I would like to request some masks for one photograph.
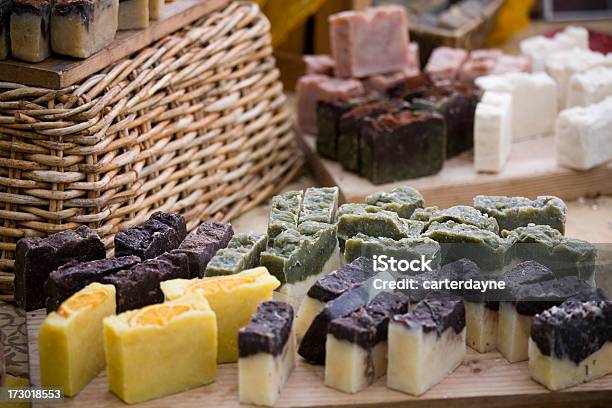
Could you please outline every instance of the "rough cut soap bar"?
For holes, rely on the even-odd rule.
[[[423,208],[424,200],[420,192],[410,187],[398,187],[389,192],[379,192],[371,194],[366,197],[366,202],[367,204],[380,207],[384,210],[396,212],[401,218],[409,219],[417,208]]]
[[[50,25],[51,3],[47,0],[15,0],[10,25],[10,32],[12,56],[19,59],[30,62],[39,62],[44,60],[51,54],[50,45]]]
[[[13,9],[13,0],[2,0],[0,3],[0,60],[6,59],[10,54],[11,49],[10,36],[10,22],[11,16]]]
[[[38,340],[40,363],[41,384],[45,387],[62,388],[66,396],[75,396],[94,378],[103,370],[105,363],[103,337],[103,318],[115,314],[115,288],[111,285],[103,285],[96,283],[92,283],[70,297],[62,303],[57,312],[51,312],[41,325]]]
[[[432,213],[426,225],[427,228],[434,222],[443,223],[447,221],[453,221],[460,224],[471,225],[483,230],[499,234],[500,230],[496,219],[486,214],[481,213],[478,209],[469,206],[461,205],[457,205],[441,210],[436,211]]]
[[[119,5],[118,28],[120,30],[127,30],[147,28],[149,25],[149,0],[120,0]]]
[[[575,48],[589,49],[589,32],[583,27],[568,26],[561,32],[557,33],[551,38],[545,37],[541,35],[530,37],[520,42],[520,49],[523,54],[530,58],[533,72],[544,71],[546,62],[549,56],[558,52]]]
[[[349,111],[356,106],[365,102],[368,98],[351,98],[346,100],[328,101],[320,101],[317,106],[317,124],[316,143],[317,153],[325,157],[333,159],[337,159],[338,141],[340,121],[343,114]]]
[[[491,91],[486,91],[476,108],[474,126],[474,166],[477,171],[484,172],[492,172],[497,173],[502,171],[511,153],[512,141],[512,97],[510,94]]]
[[[490,73],[494,75],[515,72],[531,72],[531,61],[526,56],[518,55],[510,55],[504,54],[499,57],[495,66]]]
[[[585,106],[600,102],[612,95],[612,67],[607,67],[599,66],[581,73],[577,73],[571,76],[568,87],[567,103],[566,107]]]
[[[439,47],[434,49],[424,69],[425,72],[434,78],[455,79],[457,76],[461,67],[468,57],[468,51],[459,48]]]
[[[246,233],[242,233],[233,236],[226,248],[220,249],[207,265],[205,276],[232,275],[244,270],[254,268],[259,265],[260,257],[261,252],[266,249],[267,241],[267,234]]]
[[[408,40],[407,18],[405,8],[398,6],[381,6],[367,9],[363,11],[347,11],[333,15],[329,18],[332,55],[336,63],[335,74],[340,77],[363,77],[376,74],[401,71],[411,64],[411,55]]]
[[[335,62],[331,56],[323,54],[317,55],[304,55],[302,59],[304,63],[305,67],[305,74],[308,75],[322,75],[333,76],[334,74]]]
[[[497,64],[502,54],[501,50],[497,49],[480,49],[471,51],[466,62],[462,65],[458,75],[458,79],[467,83],[471,82],[476,78],[491,73]]]
[[[271,201],[271,205],[268,223],[268,232],[269,240],[268,244],[271,245],[276,237],[282,232],[289,229],[295,229],[297,228],[302,202],[304,196],[303,191],[288,191],[273,197]]]
[[[303,198],[301,211],[298,220],[298,224],[310,221],[332,224],[337,222],[337,218],[339,191],[339,187],[323,187],[321,188],[309,188],[306,190]]]

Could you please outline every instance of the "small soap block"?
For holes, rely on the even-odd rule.
[[[400,82],[393,86],[387,89],[387,94],[389,97],[403,99],[407,101],[412,101],[413,98],[421,96],[435,84],[427,74],[418,73],[412,76],[408,76]]]
[[[482,172],[490,172],[497,173],[502,171],[511,153],[512,141],[512,97],[510,94],[491,91],[486,91],[481,100],[476,107],[474,125],[474,166],[477,171]]]
[[[92,283],[73,295],[63,302],[56,312],[51,312],[40,326],[38,341],[41,383],[43,387],[61,388],[66,396],[72,397],[78,394],[105,366],[105,362],[103,338],[103,318],[115,314],[115,288],[111,285],[102,285],[98,283]]]
[[[368,77],[363,80],[363,84],[366,92],[382,97],[386,96],[391,88],[392,89],[409,78],[411,78],[420,74],[420,70],[417,68],[411,68],[403,71],[384,74],[380,74]]]
[[[2,0],[0,3],[0,60],[6,59],[10,54],[11,49],[10,34],[10,22],[11,16],[13,9],[13,0]]]
[[[389,324],[388,341],[388,348],[387,387],[413,395],[420,395],[452,373],[462,362],[466,353],[466,343],[465,312],[463,300],[456,297],[440,295],[426,299],[417,304],[414,309],[406,314],[394,316]]]
[[[44,60],[51,54],[50,45],[50,26],[51,4],[49,0],[15,0],[10,23],[10,33],[12,56],[19,59],[30,62],[39,62]]]
[[[379,192],[371,194],[366,197],[366,203],[369,205],[378,206],[384,210],[396,212],[401,218],[409,219],[417,208],[423,208],[424,200],[420,192],[410,187],[398,187],[389,192]]]
[[[374,184],[378,184],[435,174],[442,169],[446,155],[446,144],[447,136],[443,117],[436,113],[421,111],[410,111],[406,110],[393,114],[386,114],[373,118],[365,119],[360,142],[360,161],[359,170],[361,175],[366,177]]]
[[[118,29],[121,30],[127,30],[148,28],[149,24],[149,0],[123,0],[119,2]]]
[[[16,244],[15,265],[15,300],[21,308],[30,311],[45,307],[45,295],[44,286],[51,272],[61,266],[71,261],[81,262],[106,258],[105,247],[95,231],[83,225],[74,231],[69,230],[57,233],[46,238],[30,237],[20,239]]]
[[[299,215],[298,224],[310,221],[332,224],[337,223],[337,218],[339,194],[339,187],[328,187],[316,188],[312,187],[305,190],[301,211]]]
[[[293,322],[294,316],[293,309],[289,303],[273,301],[268,301],[260,304],[248,325],[240,329],[238,336],[239,353],[238,366],[239,388],[239,398],[241,403],[268,406],[273,406],[278,398],[295,364],[295,339],[293,331]]]
[[[180,279],[161,282],[161,289],[166,300],[175,300],[186,294],[198,292],[204,295],[217,317],[217,321],[219,341],[218,362],[223,363],[236,362],[238,358],[238,330],[243,326],[247,325],[258,304],[264,301],[272,300],[272,293],[281,283],[263,267],[259,267],[231,275],[188,280]]]
[[[305,65],[305,75],[321,75],[334,76],[335,62],[331,56],[322,54],[320,55],[304,55],[302,59]]]
[[[363,11],[347,11],[335,14],[329,18],[332,55],[336,63],[335,74],[340,77],[365,77],[370,75],[400,71],[408,67],[411,61],[411,53],[409,48],[407,18],[405,8],[398,6],[382,6],[369,8]]]
[[[560,306],[549,309],[534,317],[532,324],[528,350],[529,356],[529,370],[531,378],[540,383],[551,390],[557,390],[594,380],[612,372],[612,333],[609,328],[612,320],[612,302],[606,301],[591,301],[583,302],[571,299],[565,302]]]
[[[149,18],[152,20],[158,20],[161,18],[161,14],[165,1],[163,0],[149,0]]]
[[[439,207],[435,206],[430,206],[428,207],[415,209],[415,210],[410,218],[411,220],[420,221],[425,223],[429,222],[429,221],[433,215],[439,211]]]
[[[329,101],[319,101],[317,108],[317,122],[316,145],[317,152],[322,156],[333,159],[337,159],[338,143],[338,139],[340,128],[340,120],[343,114],[349,111],[356,106],[365,102],[367,98],[352,98],[347,100]]]
[[[484,214],[487,214],[497,220],[500,230],[512,230],[517,228],[526,226],[531,223],[538,225],[548,225],[564,234],[567,208],[564,202],[559,198],[552,196],[538,196],[534,201],[524,197],[490,196],[479,195],[474,198],[474,207]]]
[[[501,49],[481,49],[477,50],[471,51],[466,62],[462,65],[458,74],[458,79],[464,82],[472,82],[479,76],[487,75],[493,71],[499,60],[502,55]]]
[[[261,252],[266,249],[267,241],[267,234],[245,233],[235,234],[229,242],[227,247],[220,249],[207,265],[205,276],[232,275],[247,269],[256,268],[259,264]]]
[[[299,217],[302,205],[303,195],[304,197],[303,191],[288,191],[275,196],[272,198],[269,218],[268,223],[268,231],[269,240],[268,244],[271,245],[278,234],[289,229],[296,229],[298,224]]]
[[[557,163],[561,166],[579,170],[588,170],[612,160],[612,139],[610,135],[610,129],[612,125],[612,96],[600,102],[586,107],[575,107],[562,111],[557,118],[555,147]]]
[[[462,205],[457,205],[441,210],[436,211],[431,214],[427,223],[426,228],[434,222],[440,223],[444,223],[448,221],[454,221],[455,223],[475,226],[479,229],[499,234],[500,230],[497,222],[495,218],[481,212],[477,209],[473,207]]]
[[[612,67],[607,67],[599,66],[581,73],[577,73],[571,76],[568,87],[567,103],[566,104],[567,107],[581,106],[588,106],[602,101],[612,95]]]
[[[77,263],[73,262],[66,264],[51,272],[45,286],[47,312],[56,311],[62,302],[84,287],[95,282],[99,282],[105,277],[130,268],[141,262],[140,258],[133,256],[128,256],[124,257],[111,258]]]
[[[459,48],[439,47],[432,52],[424,69],[425,72],[432,77],[437,78],[454,79],[458,76],[459,70],[468,57],[468,51]]]
[[[528,38],[520,42],[520,47],[521,53],[527,56],[531,61],[532,68],[533,72],[544,71],[547,59],[552,55],[561,51],[568,50],[575,48],[589,49],[589,33],[584,27],[568,26],[562,31],[557,33],[551,38],[540,35]]]
[[[494,68],[489,73],[493,75],[515,72],[531,72],[531,64],[530,60],[526,56],[518,55],[511,55],[503,54],[498,58]]]
[[[104,321],[104,341],[109,389],[123,401],[132,404],[187,390],[213,382],[216,376],[217,354],[217,324],[215,314],[202,294],[193,293],[175,300],[108,317]]]

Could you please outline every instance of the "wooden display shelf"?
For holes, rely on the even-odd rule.
[[[473,196],[480,194],[535,197],[539,195],[555,195],[567,201],[578,197],[612,193],[612,162],[588,171],[575,171],[557,166],[554,153],[554,141],[552,136],[540,137],[513,143],[511,157],[504,170],[498,174],[484,174],[474,171],[472,153],[468,152],[452,158],[446,161],[442,170],[436,175],[384,184],[376,185],[354,173],[343,170],[339,163],[323,158],[316,153],[315,137],[296,132],[299,145],[305,153],[306,159],[319,184],[339,187],[342,199],[346,202],[363,202],[366,196],[376,191],[389,191],[395,187],[408,185],[417,189],[423,194],[427,205],[436,205],[442,208],[460,204],[472,205]]]
[[[324,374],[323,367],[309,365],[298,357],[298,362],[276,406],[281,407],[387,407],[468,408],[494,408],[524,406],[554,407],[567,406],[586,407],[590,402],[603,408],[612,398],[612,375],[559,392],[551,392],[530,379],[526,362],[509,364],[496,352],[481,354],[469,349],[462,365],[446,379],[418,398],[385,388],[385,377],[378,380],[375,384],[358,394],[350,395],[328,388],[323,384]],[[135,407],[158,408],[166,407],[187,408],[203,406],[221,408],[240,406],[238,398],[238,376],[236,364],[219,365],[215,383],[178,394],[134,405]],[[60,405],[64,407],[126,407],[119,399],[109,392],[105,375],[101,374],[75,398],[66,398]],[[40,385],[37,346],[38,329],[45,315],[43,311],[28,313],[28,330],[31,376],[33,385]],[[58,407],[57,403],[44,404],[34,404],[34,407]]]
[[[145,47],[155,41],[185,26],[211,12],[228,4],[230,0],[177,0],[163,6],[160,20],[151,20],[148,28],[139,30],[132,30],[118,31],[113,42],[108,46],[86,59],[78,59],[55,54],[40,63],[30,63],[11,59],[0,61],[0,80],[6,82],[13,82],[25,85],[38,86],[53,89],[61,89],[76,83],[105,68],[109,65]]]

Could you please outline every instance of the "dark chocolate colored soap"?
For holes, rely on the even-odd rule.
[[[392,87],[387,90],[388,95],[393,98],[400,98],[410,102],[415,98],[424,95],[427,91],[429,89],[434,86],[430,78],[425,74],[420,74],[418,75],[409,77],[398,84]]]
[[[18,305],[27,311],[31,311],[45,307],[45,293],[44,286],[51,272],[61,266],[71,261],[81,262],[105,258],[106,254],[104,245],[94,230],[84,225],[73,231],[62,231],[46,238],[30,237],[20,239],[16,244],[15,275],[15,299]]]
[[[317,126],[316,147],[319,154],[325,157],[333,159],[337,159],[338,140],[340,121],[341,116],[350,110],[354,107],[366,102],[363,98],[353,98],[347,100],[325,101],[319,101],[317,105]]]
[[[175,213],[166,213],[158,211],[152,214],[150,218],[151,220],[155,220],[167,225],[173,229],[176,233],[180,242],[181,242],[186,238],[187,234],[187,230],[185,218],[181,214]]]
[[[125,256],[127,257],[110,258],[84,262],[71,262],[62,266],[51,273],[45,287],[47,297],[46,302],[47,312],[55,311],[63,302],[75,293],[93,282],[99,282],[105,277],[122,270],[128,269],[141,262],[140,258],[133,256]]]
[[[372,260],[364,257],[359,257],[352,262],[343,266],[339,269],[318,279],[306,294],[310,297],[325,302],[335,299],[352,287],[373,277],[376,273],[374,269]]]
[[[412,329],[421,327],[424,333],[435,331],[439,337],[443,334],[446,329],[451,328],[458,334],[465,328],[465,310],[463,300],[459,297],[443,294],[434,294],[418,303],[412,311],[402,315],[397,315],[393,317],[393,321],[400,323]]]
[[[249,324],[239,330],[238,337],[239,357],[247,357],[261,352],[271,354],[275,356],[280,355],[290,339],[291,330],[293,325],[294,313],[292,306],[288,303],[276,301],[266,301],[259,305]]]

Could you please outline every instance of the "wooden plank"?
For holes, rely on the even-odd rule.
[[[559,392],[551,392],[529,379],[526,362],[509,364],[496,352],[481,354],[470,350],[461,366],[445,380],[418,398],[385,388],[385,378],[379,379],[374,385],[355,395],[344,394],[323,385],[323,367],[309,365],[298,358],[298,362],[276,406],[281,407],[372,407],[447,408],[451,406],[455,408],[494,408],[541,405],[546,407],[575,406],[586,407],[588,402],[603,408],[612,398],[612,375]],[[237,368],[236,364],[219,365],[216,383],[182,393],[135,405],[144,408],[174,407],[179,408],[193,408],[205,406],[222,408],[239,406]],[[67,407],[125,407],[123,403],[107,390],[107,381],[103,372],[75,398],[67,398],[61,405]],[[37,343],[38,329],[45,315],[43,311],[28,313],[28,332],[32,383],[38,386],[39,377]],[[35,403],[35,408],[48,405]],[[50,408],[58,405],[48,404]]]
[[[105,68],[109,65],[147,46],[153,42],[183,27],[213,11],[229,3],[229,0],[178,0],[171,3],[166,3],[162,9],[161,18],[157,21],[151,21],[148,28],[140,30],[117,31],[115,39],[110,45],[85,60],[54,55],[39,63],[30,63],[10,59],[0,62],[0,79],[4,81],[55,89],[59,89],[72,85]]]
[[[305,154],[312,172],[322,185],[337,185],[345,202],[363,202],[366,196],[377,191],[389,191],[397,186],[409,185],[419,190],[423,194],[427,204],[436,205],[443,208],[459,204],[472,204],[473,197],[478,194],[521,196],[534,197],[538,195],[555,195],[567,200],[575,199],[580,197],[612,193],[612,163],[587,171],[575,171],[557,166],[554,155],[554,141],[552,136],[535,138],[514,143],[510,159],[503,172],[496,174],[481,174],[474,170],[471,152],[465,153],[446,161],[443,169],[436,175],[379,185],[375,185],[355,173],[344,171],[339,163],[325,159],[316,154],[314,137],[297,133],[298,142]]]

